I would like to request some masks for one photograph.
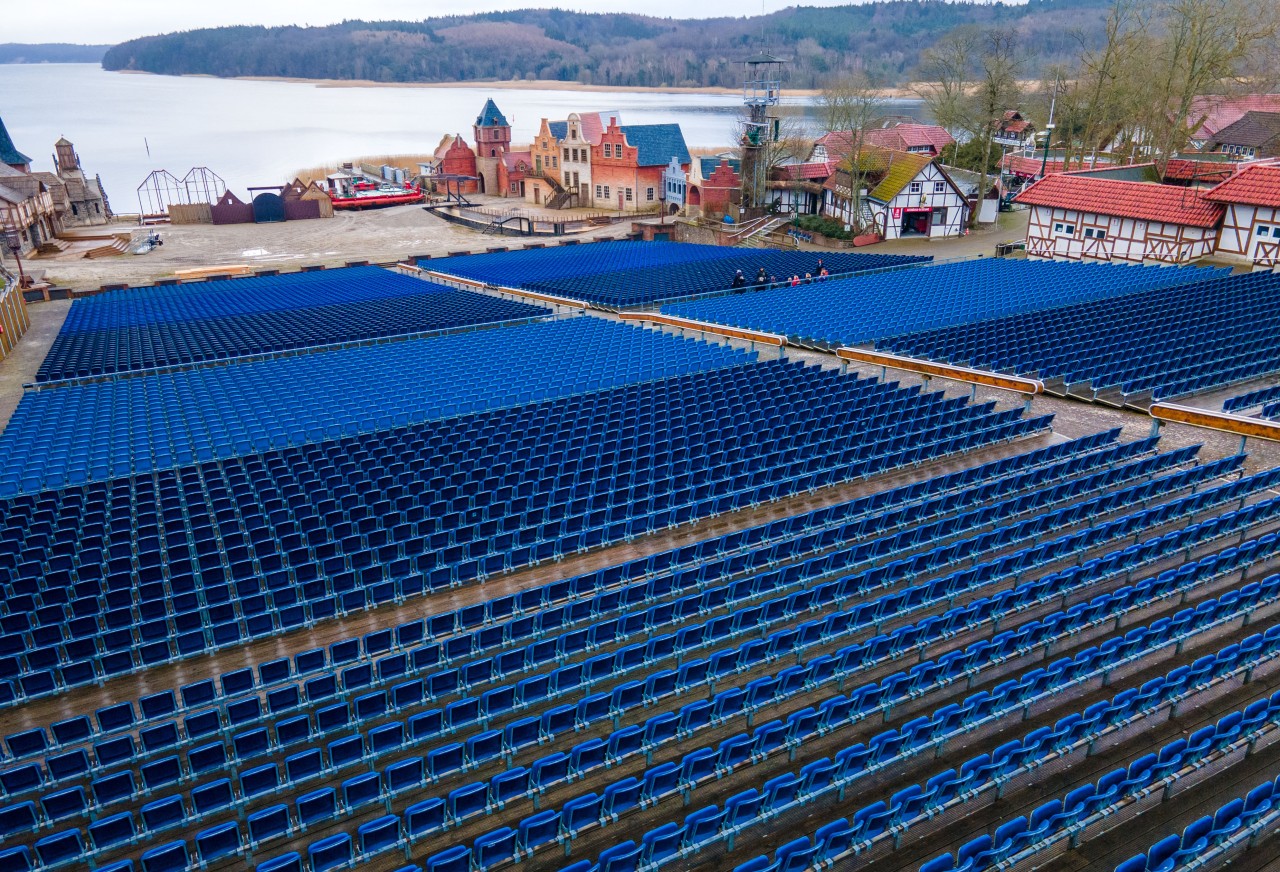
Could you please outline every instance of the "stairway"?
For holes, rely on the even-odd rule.
[[[96,259],[120,255],[128,252],[131,246],[131,235],[116,235],[111,242],[98,246],[85,252],[84,257],[90,259]]]
[[[45,241],[38,247],[37,253],[43,255],[54,255],[65,251],[70,248],[70,242],[56,237]]]

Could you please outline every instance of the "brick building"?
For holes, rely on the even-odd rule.
[[[601,143],[591,146],[590,156],[593,205],[629,212],[655,211],[659,209],[664,172],[673,159],[687,173],[692,161],[678,124],[664,124],[619,126],[614,117],[601,135]]]

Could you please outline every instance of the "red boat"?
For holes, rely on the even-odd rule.
[[[335,209],[363,209],[422,202],[423,198],[423,191],[416,185],[375,184],[370,182],[357,183],[350,196],[336,196],[332,198],[332,204]]]

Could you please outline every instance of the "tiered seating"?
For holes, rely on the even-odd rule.
[[[153,471],[370,431],[686,374],[750,361],[754,356],[718,345],[682,340],[659,332],[612,324],[591,317],[570,320],[249,362],[234,366],[193,369],[27,393],[0,439],[0,495]],[[492,377],[496,360],[504,362],[502,378]]]
[[[1107,299],[1140,290],[1186,284],[1229,271],[1053,262],[1035,262],[999,259],[967,261],[779,289],[763,293],[723,297],[664,306],[662,311],[676,316],[781,334],[803,343],[838,346],[858,344],[911,331],[929,330],[1063,305]]]
[[[931,856],[952,845],[935,837],[950,822],[968,834],[998,791],[1011,803],[1051,772],[1089,785],[1089,792],[1059,798],[1061,821],[1046,815],[995,842],[1065,832],[1141,785],[1219,771],[1274,722],[1257,688],[1280,659],[1280,578],[1263,569],[1280,560],[1278,471],[1242,476],[1243,455],[1198,463],[1195,448],[1162,451],[1157,439],[1119,444],[1114,431],[952,473],[451,611],[427,607],[421,619],[205,681],[198,681],[7,736],[0,826],[8,861],[48,867],[132,862],[148,872],[255,865],[262,870],[395,869],[410,852],[423,870],[490,870],[518,861],[577,869],[730,867],[759,854],[746,868],[799,869],[854,854],[866,864],[929,831]],[[1102,785],[1081,760],[1182,732],[1182,706],[1214,724]],[[806,432],[805,399],[788,412],[788,428]],[[1140,670],[1163,662],[1158,680]]]
[[[1088,383],[1095,392],[1115,388],[1128,395],[1149,392],[1157,399],[1198,391],[1280,369],[1280,345],[1274,341],[1280,330],[1280,274],[1259,272],[1128,294],[1114,298],[1053,308],[948,328],[897,336],[878,342],[879,347],[900,353],[985,368],[1037,373],[1041,378],[1062,380],[1068,385]]]
[[[1280,401],[1280,385],[1275,385],[1228,398],[1223,404],[1224,411],[1231,412],[1238,412],[1254,407]]]
[[[1129,859],[1115,867],[1115,872],[1170,872],[1191,868],[1209,868],[1223,861],[1280,821],[1280,808],[1276,805],[1280,796],[1280,774],[1255,786],[1243,796],[1232,799],[1217,809],[1214,814],[1200,818],[1184,829],[1181,835],[1172,834],[1157,842],[1148,850]],[[1265,701],[1265,714],[1280,721],[1280,696]],[[1260,706],[1256,713],[1263,714],[1264,708]]]
[[[319,443],[10,499],[1,505],[0,568],[5,586],[0,621],[6,631],[0,678],[17,680],[24,695],[33,696],[298,627],[375,603],[416,595],[701,517],[1043,429],[1050,421],[981,405],[781,361],[732,367]]]
[[[587,245],[463,256],[420,262],[422,266],[443,273],[499,285],[529,289],[616,309],[652,304],[656,302],[728,291],[737,269],[752,283],[761,267],[778,282],[785,282],[793,276],[817,275],[824,266],[830,275],[845,274],[927,263],[932,257],[860,253],[779,251],[663,242],[612,242]]]
[[[445,330],[467,326],[545,317],[549,313],[541,307],[448,288],[374,267],[363,267],[276,276],[116,291],[76,300],[36,377],[40,382],[172,366],[357,340]]]

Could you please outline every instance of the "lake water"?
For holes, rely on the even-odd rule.
[[[181,178],[192,166],[208,166],[242,197],[247,186],[280,184],[291,179],[297,170],[368,155],[429,153],[446,133],[462,133],[470,143],[472,123],[487,97],[492,97],[512,123],[515,143],[530,142],[543,116],[557,120],[576,110],[618,110],[623,124],[679,123],[690,146],[725,146],[734,138],[740,103],[738,95],[505,89],[501,87],[323,87],[315,84],[156,76],[108,72],[92,64],[54,64],[46,65],[0,65],[0,114],[19,149],[34,159],[37,170],[52,170],[53,143],[62,135],[74,142],[87,171],[100,174],[116,212],[137,211],[137,188],[151,171],[164,168]],[[919,104],[898,101],[883,107],[886,113],[919,114]],[[811,111],[810,101],[797,98],[791,101]]]

